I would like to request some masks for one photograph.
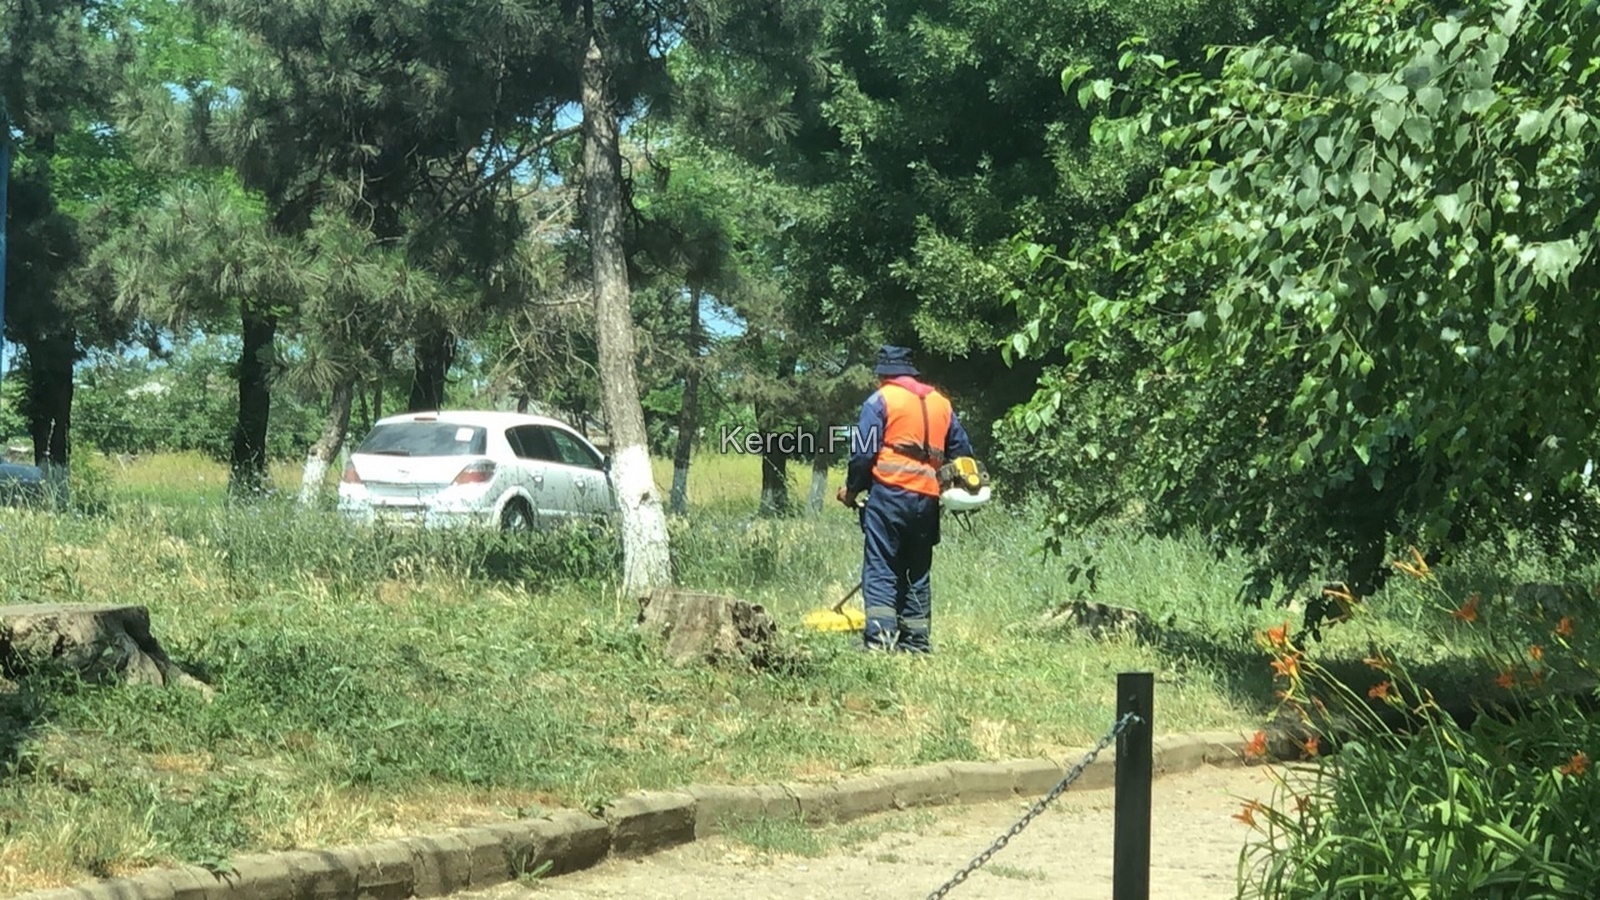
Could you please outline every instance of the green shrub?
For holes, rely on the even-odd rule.
[[[87,446],[80,445],[70,454],[68,471],[69,503],[71,509],[86,514],[101,514],[109,508],[112,490],[112,479],[110,469],[103,455]]]

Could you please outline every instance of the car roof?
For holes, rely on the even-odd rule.
[[[523,425],[555,426],[577,434],[577,429],[567,423],[549,417],[504,411],[449,410],[412,412],[390,416],[380,419],[375,425],[415,422],[436,422],[449,425],[478,426],[489,428],[508,428]]]

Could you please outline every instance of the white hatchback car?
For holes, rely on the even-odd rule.
[[[339,487],[339,509],[360,521],[433,526],[478,525],[516,531],[609,517],[616,505],[608,474],[609,460],[572,428],[551,418],[506,412],[446,411],[410,413],[383,418],[352,453]]]

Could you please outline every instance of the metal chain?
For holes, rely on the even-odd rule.
[[[956,886],[963,882],[974,872],[983,866],[1025,828],[1076,781],[1101,752],[1113,743],[1130,724],[1141,721],[1137,715],[1129,711],[1112,728],[1065,776],[1055,787],[1033,805],[1026,814],[984,851],[976,857],[938,889],[929,894],[927,900],[941,900]]]

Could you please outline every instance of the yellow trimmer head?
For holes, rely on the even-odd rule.
[[[864,609],[855,608],[845,609],[845,604],[861,589],[859,583],[832,608],[818,608],[806,614],[802,621],[802,626],[808,630],[820,632],[843,632],[860,631],[864,629],[865,621]]]

